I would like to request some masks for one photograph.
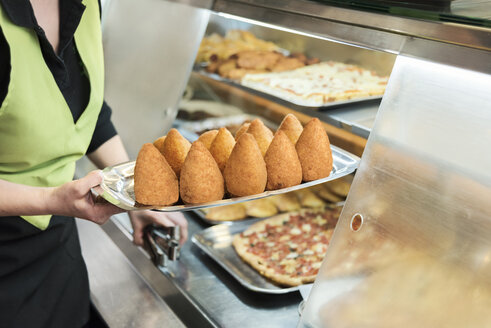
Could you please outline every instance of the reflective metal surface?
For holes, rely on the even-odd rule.
[[[209,11],[178,3],[159,0],[107,0],[102,17],[103,41],[105,65],[105,99],[113,111],[112,120],[122,139],[131,158],[135,158],[142,144],[152,141],[165,134],[170,129],[177,112],[177,107],[187,83],[198,48],[208,22]]]
[[[105,199],[115,205],[126,210],[131,210],[152,209],[164,212],[185,211],[232,204],[257,199],[310,187],[322,183],[340,178],[354,172],[358,166],[359,158],[342,150],[335,146],[331,146],[333,158],[333,169],[331,173],[328,177],[300,184],[292,187],[268,191],[255,195],[232,198],[200,204],[190,204],[172,205],[164,207],[150,206],[141,206],[136,204],[134,196],[134,187],[133,174],[135,162],[129,162],[106,168],[102,171],[103,175],[103,180],[99,187],[93,188],[97,193]]]
[[[279,295],[263,294],[251,291],[241,285],[225,270],[189,240],[182,248],[180,259],[171,263],[160,271],[155,267],[146,254],[132,244],[130,238],[131,225],[126,214],[116,216],[102,227],[128,258],[130,262],[162,298],[188,327],[265,327],[277,328],[294,327],[298,321],[298,305],[302,299],[298,292]],[[183,213],[188,219],[190,235],[198,233],[208,226],[204,224],[190,212]]]
[[[192,242],[207,254],[246,288],[252,291],[257,292],[271,294],[284,294],[299,290],[299,286],[291,287],[281,287],[274,284],[262,276],[254,269],[243,261],[237,254],[232,244],[233,236],[244,231],[251,225],[263,219],[250,220],[237,222],[231,225],[223,224],[214,226],[206,229],[193,235]]]
[[[478,72],[408,57],[401,56],[397,59],[388,87],[345,206],[319,274],[303,312],[299,327],[487,327],[491,321],[491,255],[491,202],[491,156],[489,149],[491,142],[491,66]]]
[[[217,0],[212,8],[216,11],[236,15],[266,23],[275,24],[297,30],[319,34],[329,39],[352,43],[371,48],[398,53],[406,37],[412,37],[449,43],[480,49],[491,50],[491,29],[461,24],[427,21],[420,19],[413,19],[330,6],[303,0],[271,0],[267,1],[255,0]]]
[[[124,255],[98,225],[85,220],[77,220],[77,224],[83,255],[87,266],[90,283],[92,301],[109,327],[155,327],[161,325],[167,327],[186,327],[163,300],[153,290],[132,266]]]

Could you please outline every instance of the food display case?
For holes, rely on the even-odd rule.
[[[113,106],[115,123],[133,159],[142,144],[163,136],[173,124],[190,140],[197,138],[197,132],[224,125],[236,126],[246,119],[261,117],[274,130],[286,114],[294,113],[304,125],[312,116],[321,119],[333,145],[362,159],[333,238],[310,297],[304,304],[312,284],[290,289],[273,284],[251,289],[251,281],[244,281],[240,266],[228,267],[230,234],[242,231],[247,222],[212,227],[202,213],[186,212],[191,240],[182,247],[178,261],[153,263],[149,252],[131,245],[131,228],[127,215],[117,215],[102,228],[125,255],[136,271],[187,327],[363,327],[406,326],[410,318],[417,317],[421,326],[445,326],[451,317],[457,327],[466,320],[476,327],[490,325],[482,305],[490,301],[487,295],[489,244],[486,237],[490,207],[485,200],[490,191],[489,125],[491,109],[491,47],[490,2],[446,1],[431,2],[365,1],[181,0],[106,1],[103,11],[107,101]],[[263,92],[235,80],[207,72],[205,67],[195,60],[202,38],[216,33],[223,36],[230,30],[248,31],[258,38],[273,43],[288,57],[297,52],[323,61],[337,61],[362,67],[382,76],[390,76],[384,96],[309,106]],[[447,318],[436,305],[443,304],[451,311],[456,305],[442,300],[466,294],[469,311],[460,310]],[[438,286],[454,292],[441,294],[429,286],[451,270],[454,274]],[[425,275],[424,267],[432,267],[427,279],[418,285],[417,275]],[[396,300],[389,315],[384,310],[391,300]],[[406,284],[405,288],[396,288],[398,277]],[[425,294],[429,299],[422,305],[415,306]],[[413,291],[419,287],[422,295]],[[104,315],[104,304],[99,304]]]

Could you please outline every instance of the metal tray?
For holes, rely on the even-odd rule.
[[[198,73],[211,79],[225,83],[230,85],[244,90],[250,93],[255,94],[272,101],[276,102],[280,102],[294,105],[302,108],[309,109],[317,109],[319,110],[328,109],[332,107],[338,107],[344,105],[368,101],[377,100],[381,100],[384,95],[379,95],[363,97],[359,97],[337,101],[329,102],[318,105],[313,105],[311,104],[284,98],[244,85],[239,82],[222,77],[215,73],[210,73],[203,70],[199,70]]]
[[[300,184],[292,187],[269,191],[254,195],[224,199],[216,201],[198,204],[177,204],[163,207],[151,206],[144,206],[136,204],[134,194],[134,182],[133,178],[135,161],[128,162],[105,168],[102,172],[103,174],[103,180],[99,186],[92,188],[94,192],[112,204],[126,210],[134,210],[151,209],[164,212],[185,211],[232,204],[271,196],[309,187],[345,176],[355,171],[359,164],[360,159],[356,156],[331,145],[333,160],[333,169],[328,177]]]
[[[299,290],[299,286],[291,287],[281,287],[274,284],[260,274],[246,263],[241,260],[232,246],[233,235],[242,232],[254,223],[263,219],[255,219],[253,220],[242,221],[232,225],[223,224],[213,226],[193,235],[191,240],[196,245],[204,252],[213,259],[236,279],[240,283],[245,287],[250,290],[257,292],[272,294],[283,294],[293,292]]]

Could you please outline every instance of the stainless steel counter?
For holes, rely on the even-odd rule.
[[[302,299],[298,292],[282,295],[271,295],[255,293],[246,289],[198,248],[189,241],[183,246],[180,260],[171,264],[168,268],[160,271],[153,265],[144,251],[133,246],[129,238],[130,225],[127,215],[119,215],[102,227],[111,239],[118,245],[128,258],[130,262],[145,279],[158,295],[165,301],[187,326],[194,327],[295,327],[298,321],[298,306]],[[190,235],[207,227],[203,222],[192,213],[184,213],[188,217]]]
[[[168,327],[185,327],[181,321],[135,270],[124,255],[99,226],[84,220],[76,220],[83,254],[87,265],[91,289],[91,297],[92,301],[106,323],[111,327],[154,327],[164,325]]]

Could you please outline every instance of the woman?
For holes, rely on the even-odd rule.
[[[110,119],[111,111],[103,100],[103,61],[100,22],[100,7],[97,0],[0,0],[0,270],[0,327],[82,327],[89,321],[89,292],[86,268],[81,255],[74,216],[102,224],[112,215],[122,211],[107,203],[96,203],[89,190],[101,182],[100,171],[92,172],[82,179],[73,181],[75,161],[85,154],[99,168],[126,161],[128,157]],[[186,221],[181,214],[164,215],[159,213],[145,211],[129,213],[134,229],[134,243],[142,245],[142,230],[148,223],[157,223],[167,226],[179,224],[186,234]]]

